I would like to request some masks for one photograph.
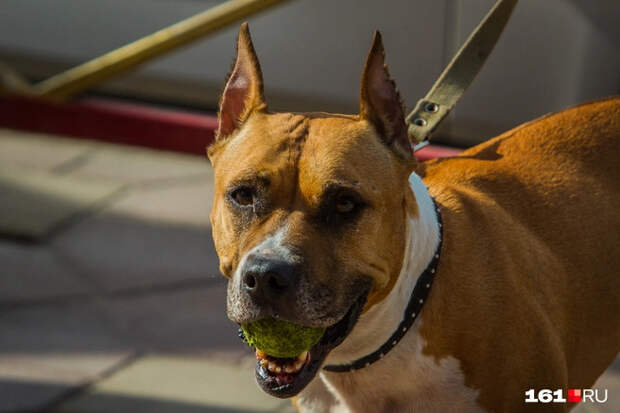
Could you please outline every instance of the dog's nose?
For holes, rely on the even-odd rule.
[[[253,254],[247,259],[242,278],[242,286],[249,295],[256,299],[275,300],[291,290],[295,282],[297,275],[297,266],[288,262],[281,258],[270,255]]]

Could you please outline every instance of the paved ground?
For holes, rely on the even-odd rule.
[[[0,130],[0,210],[8,223],[28,217],[27,222],[40,222],[41,228],[19,228],[32,233],[30,237],[0,237],[0,412],[34,411],[84,413],[99,412],[173,412],[178,413],[291,412],[290,403],[265,396],[254,384],[251,353],[237,338],[235,326],[224,317],[225,285],[218,273],[209,227],[212,171],[204,158],[105,144],[48,137]],[[44,184],[58,188],[64,199],[52,199],[56,218],[51,223],[35,217],[50,217],[50,198],[35,198],[26,209],[8,209],[7,192],[2,200],[2,184],[15,190],[15,182],[26,182],[35,189]],[[582,404],[582,412],[620,412],[620,369],[610,369],[598,384],[609,389],[610,402],[593,410]],[[65,194],[82,190],[86,186],[96,187],[98,192],[74,198]]]
[[[35,237],[0,237],[0,411],[117,412],[290,412],[290,402],[268,397],[254,384],[251,352],[237,338],[235,326],[224,317],[225,285],[219,274],[208,221],[211,198],[212,172],[206,158],[82,141],[54,138],[0,130],[0,209],[5,220],[37,220],[33,214],[53,215],[61,221],[53,223],[38,221],[43,230],[19,227]],[[37,187],[55,185],[69,205],[53,203],[59,214],[49,214],[48,200],[37,198],[26,213],[7,201],[15,197],[14,184],[7,196],[6,186],[33,176],[26,184]],[[87,197],[88,205],[66,195],[90,184],[104,189],[102,197]],[[62,218],[67,208],[71,216]]]

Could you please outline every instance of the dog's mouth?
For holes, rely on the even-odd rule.
[[[257,360],[255,370],[256,379],[261,388],[267,393],[277,398],[287,398],[295,396],[304,389],[317,373],[329,352],[343,341],[351,331],[356,323],[366,302],[368,290],[356,299],[342,319],[333,325],[327,328],[319,342],[310,349],[292,358],[278,358],[270,356],[260,350],[256,350],[256,356]]]

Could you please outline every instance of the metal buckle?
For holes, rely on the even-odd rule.
[[[416,152],[430,144],[429,140],[424,140],[420,142],[413,145],[413,152]]]

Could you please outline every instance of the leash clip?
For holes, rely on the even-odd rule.
[[[412,151],[415,152],[416,152],[430,144],[430,141],[427,139],[418,143],[412,144]]]
[[[408,135],[414,152],[418,151],[429,144],[429,137],[439,124],[447,115],[451,108],[426,99],[420,99],[417,103],[413,111],[407,116],[406,121],[408,125]]]
[[[475,77],[487,59],[505,27],[518,0],[498,0],[495,4],[461,47],[424,98],[418,101],[413,111],[407,116],[408,134],[415,152],[428,144],[428,138],[456,104]]]

